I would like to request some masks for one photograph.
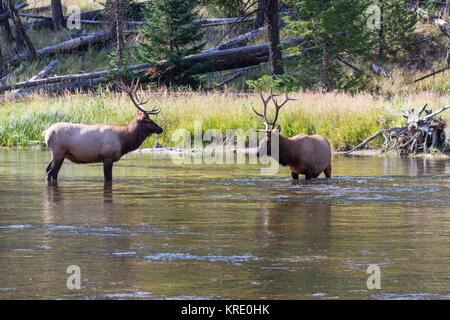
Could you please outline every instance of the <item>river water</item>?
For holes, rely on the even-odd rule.
[[[128,155],[114,166],[112,185],[104,185],[102,165],[77,165],[67,161],[63,164],[58,183],[47,185],[43,178],[50,155],[46,151],[1,150],[0,158],[0,299],[24,298],[55,299],[396,299],[450,299],[450,160],[365,157],[334,157],[333,162],[333,178],[292,183],[287,169],[282,167],[276,176],[261,176],[259,165],[175,165],[170,159],[142,153]],[[66,283],[71,274],[66,272],[69,266],[79,266],[82,289],[69,289]],[[369,265],[376,265],[380,272],[380,289],[368,289],[368,277],[379,274],[367,273]]]

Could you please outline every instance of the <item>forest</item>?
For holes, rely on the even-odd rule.
[[[151,96],[151,103],[162,106],[160,120],[167,129],[163,135],[147,139],[145,146],[172,144],[170,138],[173,131],[180,127],[190,128],[199,115],[213,128],[223,130],[237,128],[250,129],[258,126],[258,120],[251,115],[251,107],[260,105],[259,92],[288,92],[301,100],[286,107],[279,120],[287,136],[299,132],[327,135],[335,151],[346,151],[370,138],[365,148],[381,148],[404,127],[405,119],[409,127],[408,113],[419,110],[426,104],[434,111],[442,109],[440,124],[434,123],[441,136],[428,139],[421,151],[432,150],[435,145],[446,146],[445,127],[450,84],[448,74],[450,56],[449,43],[448,2],[391,0],[293,0],[277,1],[267,0],[193,1],[175,0],[131,1],[127,0],[87,1],[56,0],[28,1],[2,0],[0,7],[0,90],[2,107],[0,111],[0,144],[4,146],[25,146],[43,143],[40,133],[50,124],[60,121],[91,123],[105,122],[119,124],[129,118],[133,109],[122,107],[129,103],[114,83],[118,78],[129,82],[138,78],[141,90]],[[409,131],[405,137],[396,137],[404,145],[416,132]],[[408,145],[411,151],[428,136],[421,131],[422,139]]]

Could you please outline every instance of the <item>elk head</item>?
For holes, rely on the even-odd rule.
[[[147,110],[142,107],[144,105],[149,101],[149,97],[147,100],[143,101],[138,96],[136,92],[139,84],[139,78],[136,82],[132,81],[131,85],[126,85],[122,80],[118,81],[115,81],[115,83],[119,89],[128,94],[128,95],[135,106],[138,110],[138,113],[135,118],[139,127],[143,129],[143,130],[147,135],[151,135],[153,133],[159,134],[163,132],[162,128],[157,125],[154,121],[149,118],[149,115],[154,115],[159,113],[161,109],[156,107],[151,110]]]
[[[252,107],[253,111],[259,116],[263,118],[263,124],[265,125],[265,129],[256,131],[261,131],[265,132],[265,136],[261,141],[257,151],[257,157],[260,157],[262,155],[271,155],[271,149],[272,135],[279,135],[281,128],[280,126],[275,127],[278,119],[280,109],[290,100],[296,100],[298,99],[289,98],[285,90],[285,98],[283,102],[279,104],[275,97],[280,95],[274,95],[271,90],[270,96],[266,100],[261,92],[260,94],[261,98],[263,102],[263,112],[262,114],[258,112]],[[275,113],[274,120],[270,122],[267,118],[267,109],[271,99],[275,107]]]

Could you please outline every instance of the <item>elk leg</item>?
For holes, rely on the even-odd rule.
[[[112,174],[113,160],[111,159],[104,159],[103,163],[104,173],[104,180],[110,182],[108,181],[112,181]]]
[[[48,174],[52,168],[53,166],[53,161],[52,159],[46,169],[46,173],[48,176]]]
[[[326,177],[327,178],[331,178],[331,163],[324,171],[324,173]]]
[[[48,173],[47,175],[47,179],[49,182],[52,177],[55,180],[57,180],[58,174],[64,160],[64,157],[62,157],[58,159],[53,159],[51,168]]]
[[[312,177],[310,172],[309,171],[305,171],[304,176],[305,174],[305,180],[311,180]]]
[[[291,175],[292,179],[297,180],[298,180],[298,173],[292,172],[291,170]]]

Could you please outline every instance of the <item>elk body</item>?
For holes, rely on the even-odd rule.
[[[306,180],[317,177],[323,172],[327,178],[331,178],[331,150],[329,142],[326,137],[319,135],[312,135],[300,134],[290,138],[280,135],[281,128],[279,126],[275,128],[276,122],[278,118],[280,108],[288,101],[293,99],[288,98],[287,93],[285,100],[279,105],[273,94],[266,99],[261,95],[264,106],[264,110],[262,114],[253,109],[256,114],[264,119],[265,131],[265,135],[260,144],[257,151],[257,157],[266,155],[274,157],[271,150],[274,143],[278,143],[278,159],[274,158],[283,166],[287,166],[290,170],[292,178],[297,180],[299,174],[305,175]],[[274,121],[270,123],[267,119],[267,105],[271,99],[274,103],[276,110]]]
[[[148,116],[154,114],[160,113],[158,109],[148,110],[143,109],[142,105],[146,103],[139,100],[136,94],[136,90],[138,83],[128,87],[121,82],[116,84],[131,97],[132,101],[138,109],[136,117],[128,124],[119,126],[104,124],[89,125],[66,123],[57,123],[53,125],[43,133],[47,147],[51,153],[51,160],[46,170],[47,178],[48,182],[52,179],[57,180],[58,173],[65,158],[77,163],[92,163],[103,162],[104,174],[105,181],[111,181],[113,163],[118,161],[125,154],[138,148],[147,137],[154,133],[159,134],[164,131]]]

